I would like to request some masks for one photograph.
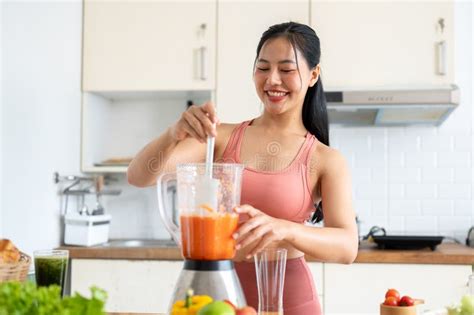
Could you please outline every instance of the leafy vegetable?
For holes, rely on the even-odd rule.
[[[466,295],[462,297],[461,302],[459,305],[454,305],[447,308],[448,310],[448,314],[451,315],[470,315],[474,314],[474,296],[472,295]]]
[[[60,293],[61,290],[59,286],[53,285],[46,287],[38,287],[34,284],[30,282],[23,283],[15,282],[0,283],[0,315],[105,315],[103,308],[107,297],[104,290],[94,287],[91,288],[91,299],[86,298],[77,293],[73,296],[62,299]]]

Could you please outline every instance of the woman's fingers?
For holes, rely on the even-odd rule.
[[[198,140],[199,142],[203,143],[206,141],[199,135],[198,135],[194,128],[191,126],[189,124],[186,120],[183,120],[183,129],[192,137]]]
[[[200,121],[206,134],[215,137],[216,135],[216,130],[215,125],[211,120],[210,118],[203,109],[202,106],[195,111],[196,118],[197,117]]]
[[[184,111],[183,116],[184,120],[188,123],[189,126],[193,128],[196,134],[198,134],[201,139],[205,139],[206,138],[206,134],[204,130],[200,121],[191,110],[189,110],[185,112]]]
[[[273,242],[273,238],[272,234],[268,233],[269,234],[266,234],[256,246],[250,251],[248,253],[246,256],[247,259],[249,259],[254,255],[258,253],[264,249],[268,246]]]
[[[250,216],[250,217],[254,217],[260,214],[261,212],[253,207],[249,205],[241,205],[237,207],[236,206],[235,210],[237,213],[246,214]]]
[[[269,226],[267,225],[259,225],[253,229],[249,232],[241,235],[243,235],[243,236],[238,242],[238,248],[243,248],[259,239],[260,239],[264,236],[269,234]]]
[[[208,116],[212,124],[216,124],[218,123],[218,119],[216,109],[213,103],[211,102],[207,102],[201,106],[200,107],[203,112]]]
[[[210,102],[200,106],[193,105],[181,115],[181,118],[177,125],[179,129],[177,130],[179,135],[183,130],[191,137],[195,138],[201,142],[205,142],[208,136],[208,135],[216,137],[216,130],[215,125],[218,121],[214,105]]]
[[[245,236],[261,224],[259,218],[255,218],[249,220],[242,225],[240,227],[233,235],[234,239],[236,239],[237,243],[240,243],[243,237]]]

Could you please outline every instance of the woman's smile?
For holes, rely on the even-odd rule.
[[[266,90],[265,93],[269,101],[273,103],[278,103],[283,101],[286,100],[286,99],[289,94],[289,92],[282,91],[276,90]]]

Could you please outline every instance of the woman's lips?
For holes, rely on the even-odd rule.
[[[270,101],[276,103],[276,102],[280,102],[285,99],[288,94],[288,92],[278,91],[265,91],[265,93]]]

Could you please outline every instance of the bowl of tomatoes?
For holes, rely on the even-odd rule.
[[[407,295],[401,296],[397,289],[388,289],[386,293],[384,302],[380,304],[380,315],[417,315],[416,305],[423,304],[423,300],[413,298]]]

